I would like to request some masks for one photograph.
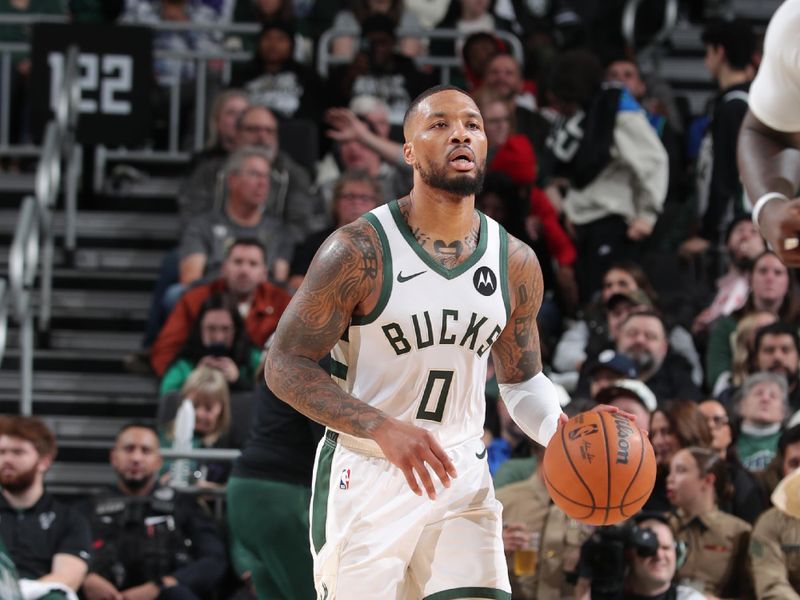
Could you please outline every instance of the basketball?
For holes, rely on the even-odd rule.
[[[584,412],[575,416],[556,432],[547,446],[542,465],[544,481],[552,499],[569,517],[590,525],[612,525],[633,516],[649,498],[655,483],[656,467],[654,452],[647,436],[629,419],[617,413],[601,412]]]

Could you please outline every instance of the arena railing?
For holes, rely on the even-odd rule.
[[[166,149],[148,148],[143,149],[96,147],[95,170],[92,184],[97,192],[104,188],[107,166],[110,161],[142,163],[185,164],[190,159],[190,151],[181,148],[180,141],[181,120],[181,84],[176,80],[169,88],[169,128]],[[206,135],[207,111],[206,101],[209,87],[209,62],[220,61],[223,65],[219,81],[223,85],[229,83],[232,64],[252,59],[252,53],[226,50],[223,46],[219,52],[193,51],[154,50],[154,58],[194,61],[196,74],[193,90],[193,151],[199,150],[204,146]],[[41,149],[34,145],[13,145],[9,144],[11,60],[12,52],[30,52],[30,43],[0,43],[0,155],[25,156],[38,155]],[[238,33],[255,34],[261,29],[257,24],[229,24],[160,22],[147,25],[158,31],[212,31],[219,34],[222,40],[226,35]],[[318,71],[326,77],[332,65],[345,64],[351,59],[333,56],[329,48],[330,42],[337,37],[358,35],[350,30],[329,29],[323,33],[318,43]],[[432,66],[440,69],[442,83],[451,82],[453,70],[461,66],[460,58],[455,57],[421,56],[416,59],[418,66]],[[397,37],[416,37],[434,40],[439,39],[454,40],[463,36],[455,29],[417,30],[408,31],[398,28]],[[31,24],[41,22],[67,22],[66,18],[49,15],[7,16],[1,15],[0,24]],[[497,36],[504,40],[517,60],[523,61],[522,43],[512,34],[507,32],[495,32]]]
[[[54,118],[47,124],[35,175],[35,194],[26,196],[23,200],[8,257],[9,295],[14,317],[19,324],[20,376],[20,414],[32,415],[33,389],[34,319],[37,316],[39,333],[49,332],[52,301],[52,282],[54,251],[53,212],[62,183],[62,161],[69,163],[68,176],[80,176],[72,158],[79,97],[78,80],[78,48],[73,46],[67,52],[65,73]],[[35,310],[34,297],[38,275],[38,316]],[[77,187],[77,179],[67,183]],[[74,241],[74,217],[72,223]],[[77,188],[71,192],[77,195]]]
[[[358,32],[347,29],[330,29],[323,32],[318,43],[318,71],[321,76],[327,78],[331,65],[338,65],[350,63],[352,59],[347,57],[335,57],[330,52],[330,42],[339,37],[348,37],[357,36]],[[426,55],[417,57],[415,61],[418,66],[433,66],[441,69],[441,84],[448,84],[452,81],[451,71],[461,67],[461,60],[455,56],[432,56]],[[457,40],[465,37],[462,33],[454,29],[415,30],[407,30],[400,28],[396,32],[396,38],[409,37],[425,38],[432,40]],[[504,31],[494,31],[493,34],[507,43],[515,59],[522,64],[524,60],[523,48],[521,42],[514,34]]]
[[[678,0],[665,0],[664,6],[662,27],[648,40],[643,48],[638,51],[639,55],[643,56],[648,60],[655,60],[655,55],[660,47],[669,37],[676,27],[679,11]],[[636,18],[644,0],[628,0],[623,10],[621,25],[621,30],[623,38],[630,49],[636,49]]]

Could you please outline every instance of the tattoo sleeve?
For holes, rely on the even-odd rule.
[[[377,234],[366,221],[358,220],[334,233],[318,251],[299,290],[295,294],[280,321],[266,361],[265,374],[268,385],[277,396],[308,417],[339,431],[360,437],[369,437],[376,427],[386,419],[387,415],[343,391],[317,363],[331,350],[348,326],[354,311],[381,283],[381,264]]]
[[[543,284],[541,270],[533,249],[510,235],[508,249],[509,255],[508,284],[513,308],[508,323],[493,347],[492,352],[498,383],[516,383],[527,380],[540,372],[542,368],[539,337],[536,319],[543,297]]]

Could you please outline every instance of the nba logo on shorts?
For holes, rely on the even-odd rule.
[[[350,468],[344,468],[341,473],[339,484],[339,488],[343,490],[348,490],[350,483]]]

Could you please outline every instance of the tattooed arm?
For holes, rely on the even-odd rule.
[[[435,497],[434,486],[425,464],[429,465],[446,487],[455,475],[455,469],[447,456],[432,436],[425,430],[398,420],[343,391],[317,363],[336,343],[349,325],[352,314],[367,314],[377,300],[382,278],[380,248],[376,232],[367,221],[360,219],[336,231],[321,247],[311,264],[303,283],[292,299],[280,321],[266,361],[265,372],[267,383],[276,395],[308,417],[342,433],[374,440],[381,448],[387,459],[401,469],[413,491],[421,495],[417,477],[431,498]]]
[[[552,383],[543,373],[536,317],[542,301],[543,285],[541,270],[535,255],[530,247],[516,239],[509,236],[508,284],[513,308],[509,320],[492,349],[492,354],[501,395],[513,419],[527,435],[542,445],[547,445],[559,423],[567,420],[561,410],[556,391]]]
[[[528,245],[509,235],[508,252],[508,285],[512,311],[506,327],[493,346],[492,353],[498,383],[518,383],[532,378],[542,370],[539,336],[536,324],[536,317],[542,302],[543,292],[543,280],[540,266],[534,252]]]

